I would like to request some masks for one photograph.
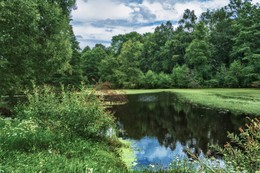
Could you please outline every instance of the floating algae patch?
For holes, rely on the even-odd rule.
[[[131,142],[127,140],[120,139],[120,141],[123,145],[120,149],[121,151],[120,152],[123,163],[124,162],[128,169],[130,169],[135,165],[132,165],[136,162],[136,158],[133,150],[131,146]]]

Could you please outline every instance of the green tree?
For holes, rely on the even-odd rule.
[[[182,88],[186,88],[190,86],[191,78],[190,70],[187,66],[187,65],[180,66],[178,65],[174,67],[172,71],[172,76],[173,86]]]
[[[253,82],[260,81],[260,47],[259,49],[260,42],[259,37],[260,39],[260,29],[259,31],[260,23],[260,14],[259,5],[252,5],[249,1],[245,1],[239,11],[238,17],[235,21],[233,26],[237,34],[234,39],[234,43],[233,48],[231,54],[232,59],[240,60],[244,67],[244,73],[243,86],[250,86]]]
[[[142,87],[152,89],[157,87],[158,79],[158,78],[157,74],[150,70],[149,71],[145,73],[141,81]]]
[[[138,41],[142,42],[142,35],[136,32],[129,32],[131,33],[123,34],[125,35],[120,34],[112,37],[111,50],[111,52],[115,54],[117,57],[121,52],[121,50],[124,43],[130,40],[134,41]]]
[[[194,29],[196,24],[197,16],[195,15],[195,11],[193,10],[191,11],[190,9],[186,9],[184,12],[182,20],[181,18],[178,23],[179,23],[181,27],[186,29],[188,32],[192,32]]]
[[[118,87],[120,87],[118,79],[116,75],[118,71],[120,65],[117,59],[117,58],[114,57],[110,55],[111,56],[108,56],[100,62],[99,67],[98,65],[99,71],[100,81],[105,82],[109,82],[117,86]]]
[[[138,41],[134,42],[130,40],[123,44],[121,52],[118,57],[118,62],[119,60],[120,65],[119,69],[116,71],[116,75],[120,85],[126,88],[136,88],[139,84],[143,74],[141,70],[140,69],[140,59],[143,48],[143,44],[142,43]]]
[[[157,73],[164,72],[170,72],[169,66],[172,67],[170,64],[169,58],[164,55],[167,53],[167,49],[168,48],[164,47],[167,41],[173,38],[173,28],[172,23],[168,21],[164,24],[159,25],[161,26],[156,27],[154,33],[150,34],[146,34],[144,37],[144,45],[143,54],[141,62],[141,67],[144,72],[146,72],[149,70],[151,70]]]
[[[84,77],[88,79],[88,81],[92,84],[94,84],[99,81],[100,78],[99,67],[100,62],[108,56],[104,49],[102,47],[98,46],[97,46],[92,49],[83,53],[82,58],[81,56],[83,63],[83,71]]]
[[[160,72],[157,78],[158,78],[158,88],[170,88],[172,85],[172,80],[169,74],[166,74],[161,72],[161,74]]]
[[[69,19],[67,13],[65,13],[59,4],[43,0],[34,1],[32,0],[20,0],[6,1],[0,1],[0,59],[1,63],[0,74],[1,81],[0,83],[1,93],[5,94],[7,93],[12,94],[23,90],[23,88],[30,86],[31,80],[34,80],[36,84],[43,83],[50,80],[53,75],[68,68],[70,59],[72,54],[70,39],[70,32]]]
[[[196,27],[194,33],[193,33],[195,38],[188,47],[186,51],[185,58],[187,63],[189,67],[194,73],[196,78],[201,84],[206,80],[210,79],[210,73],[211,67],[209,63],[210,62],[211,54],[208,40],[207,38],[208,34],[207,29],[202,21],[196,25]]]
[[[210,29],[209,42],[211,43],[212,47],[212,59],[215,59],[212,63],[214,72],[214,74],[222,63],[223,63],[229,66],[229,64],[233,61],[231,60],[230,59],[230,53],[232,49],[232,47],[234,43],[233,39],[235,34],[234,30],[232,28],[232,19],[229,18],[229,14],[226,12],[224,8],[222,8],[217,10],[208,12],[207,11],[208,15],[207,19],[204,19],[207,17],[202,17],[204,22],[208,23],[208,25]]]
[[[243,72],[242,73],[243,66],[242,66],[240,61],[233,61],[235,62],[231,63],[230,68],[228,70],[226,75],[224,79],[225,79],[225,85],[228,87],[240,87],[241,85],[242,76]]]

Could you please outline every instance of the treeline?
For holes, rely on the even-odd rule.
[[[184,12],[183,17],[178,23],[178,27],[174,28],[171,22],[164,23],[156,28],[153,33],[140,34],[136,32],[114,36],[110,47],[106,47],[99,43],[93,48],[86,47],[81,52],[70,24],[71,19],[70,12],[75,6],[75,0],[1,0],[0,5],[0,93],[2,95],[18,93],[33,85],[48,84],[57,85],[61,83],[67,85],[79,85],[83,82],[89,84],[95,84],[99,82],[109,82],[118,88],[167,88],[172,87],[189,88],[212,87],[260,87],[260,15],[259,4],[252,4],[250,0],[231,0],[228,5],[220,9],[206,11],[198,18],[194,12],[188,9]]]
[[[127,34],[114,36],[110,48],[99,44],[92,48],[86,47],[82,52],[80,66],[84,76],[88,83],[93,84],[97,82],[109,82],[113,84],[118,88],[168,88],[172,87],[189,88],[214,87],[260,87],[260,15],[259,4],[252,4],[250,0],[231,0],[229,4],[221,9],[211,10],[202,13],[200,17],[196,16],[194,11],[188,9],[184,12],[183,17],[178,23],[178,27],[174,28],[171,22],[164,23],[156,28],[153,33],[140,34],[133,32]]]

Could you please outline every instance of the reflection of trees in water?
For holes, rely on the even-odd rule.
[[[161,145],[175,149],[177,140],[184,146],[195,149],[197,151],[201,150],[205,153],[207,150],[208,143],[213,144],[218,144],[223,145],[227,139],[226,137],[227,131],[234,132],[239,126],[243,124],[242,117],[234,116],[230,114],[221,114],[217,111],[208,109],[197,108],[189,104],[178,101],[174,95],[169,93],[159,93],[155,94],[146,94],[151,98],[157,97],[149,102],[145,97],[147,95],[131,95],[128,97],[129,101],[126,105],[115,106],[115,114],[123,125],[128,137],[134,139],[138,140],[146,136],[157,137]]]

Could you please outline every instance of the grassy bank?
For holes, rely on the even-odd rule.
[[[127,168],[121,157],[122,149],[127,144],[122,144],[116,136],[107,133],[110,129],[114,127],[114,118],[105,110],[100,101],[94,94],[83,88],[81,91],[67,91],[63,90],[59,93],[48,87],[36,88],[31,92],[27,94],[28,102],[16,105],[14,111],[13,119],[5,119],[0,117],[0,172],[15,172],[19,173],[50,172],[60,173],[67,172],[87,173],[98,172],[102,173],[113,172],[128,172]]]
[[[161,92],[166,91],[175,93],[178,97],[195,104],[212,108],[215,108],[227,111],[228,110],[235,114],[239,114],[243,113],[247,114],[260,115],[260,89],[157,89],[155,90],[124,90],[128,94],[135,94],[150,93]]]

